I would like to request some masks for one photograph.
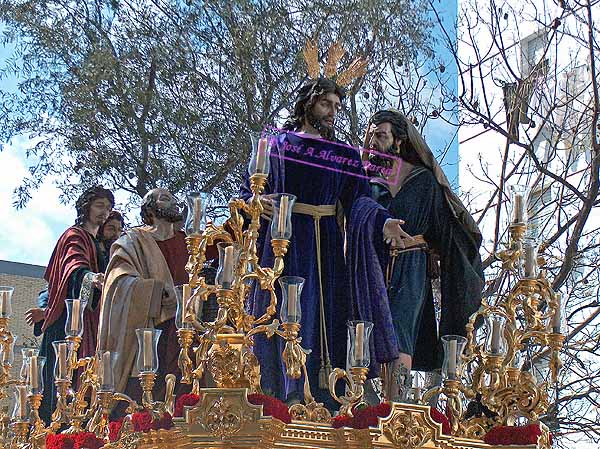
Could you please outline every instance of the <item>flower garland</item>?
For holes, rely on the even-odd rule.
[[[183,394],[177,397],[174,410],[174,417],[183,417],[183,411],[185,406],[194,406],[200,401],[200,396],[196,394],[191,393],[187,394]]]
[[[522,445],[537,444],[538,439],[542,432],[540,424],[531,424],[524,426],[498,426],[491,429],[484,437],[484,442],[491,445]],[[550,436],[550,443],[552,443],[552,436]]]
[[[263,405],[263,411],[264,415],[271,416],[287,424],[291,423],[291,417],[287,405],[281,401],[273,397],[261,394],[254,393],[247,396],[248,402],[254,405]]]
[[[357,429],[364,429],[370,427],[378,426],[378,418],[388,416],[391,411],[391,407],[389,403],[384,402],[376,406],[369,406],[361,408],[355,408],[353,411],[353,417],[346,415],[339,415],[332,419],[332,428],[350,427]]]
[[[48,434],[46,437],[46,449],[98,449],[104,446],[104,441],[96,437],[95,433],[87,432],[79,432],[81,433],[69,434]]]

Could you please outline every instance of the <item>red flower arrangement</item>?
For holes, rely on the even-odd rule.
[[[131,421],[135,432],[147,432],[151,430],[156,430],[163,429],[167,430],[174,426],[171,415],[169,413],[165,412],[161,418],[154,419],[150,411],[148,410],[142,410],[144,411],[137,412],[132,415]]]
[[[104,441],[96,437],[95,433],[85,432],[70,434],[48,434],[46,437],[46,449],[98,449],[104,446]]]
[[[388,416],[391,411],[391,407],[389,403],[384,402],[376,406],[369,406],[361,408],[357,408],[353,409],[353,418],[346,415],[339,415],[332,419],[332,428],[350,427],[357,429],[364,429],[369,427],[378,425],[378,418]]]
[[[200,400],[200,396],[196,394],[190,393],[181,395],[177,398],[174,410],[174,417],[183,417],[183,411],[185,406],[193,406],[197,404]]]
[[[118,440],[119,436],[119,433],[123,423],[123,419],[121,419],[117,421],[113,421],[109,423],[109,438],[110,442],[114,442]]]
[[[484,437],[484,442],[491,445],[521,445],[536,444],[542,432],[539,424],[532,424],[525,426],[498,426],[491,429]],[[549,441],[552,443],[552,436]]]
[[[255,394],[250,394],[246,397],[250,403],[254,405],[263,405],[263,411],[264,415],[271,416],[287,424],[291,423],[291,417],[287,405],[281,401],[273,397],[261,394]]]
[[[442,424],[442,433],[446,435],[451,435],[451,429],[450,422],[447,416],[441,412],[436,408],[431,407],[430,410],[430,416],[434,422]]]

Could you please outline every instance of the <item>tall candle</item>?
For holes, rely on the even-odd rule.
[[[10,308],[9,303],[9,292],[7,291],[1,291],[0,294],[0,316],[4,316],[8,314]]]
[[[29,360],[29,375],[30,387],[33,389],[38,389],[39,387],[38,370],[38,356],[31,356]]]
[[[525,217],[524,215],[525,211],[525,207],[523,195],[520,193],[515,193],[514,197],[513,223],[521,223],[525,222]]]
[[[500,338],[501,324],[499,320],[493,319],[492,323],[491,350],[492,354],[498,354],[500,351]]]
[[[363,349],[364,343],[364,322],[360,322],[356,324],[355,347],[355,359],[357,363],[363,362],[364,357],[364,353]]]
[[[27,420],[27,387],[24,385],[17,385],[16,387],[18,391],[19,413],[18,420]]]
[[[200,230],[201,217],[202,209],[202,204],[201,199],[200,197],[196,197],[194,198],[193,213],[193,232],[197,234]]]
[[[183,284],[182,291],[182,314],[181,316],[182,322],[189,322],[190,318],[188,312],[188,306],[189,300],[191,296],[191,288],[189,284]]]
[[[537,277],[537,251],[535,245],[531,244],[523,244],[524,258],[524,270],[523,275],[527,278],[533,278]]]
[[[284,234],[286,230],[286,220],[288,209],[288,204],[289,198],[285,195],[281,197],[279,208],[278,226],[278,230],[280,234]]]
[[[256,157],[256,173],[265,173],[266,169],[266,155],[267,143],[268,143],[266,138],[260,138],[258,142],[257,152]]]
[[[288,298],[287,307],[288,321],[293,321],[293,322],[297,321],[297,317],[296,308],[298,297],[297,299],[298,288],[298,284],[289,284],[287,291],[287,300]]]
[[[222,285],[223,288],[231,288],[231,284],[233,281],[234,247],[231,245],[224,248],[223,270]]]
[[[560,294],[557,294],[557,307],[552,317],[552,332],[555,333],[561,333],[561,323],[562,319],[561,302],[562,299]]]
[[[448,340],[448,365],[447,374],[449,378],[456,378],[457,360],[457,340]]]
[[[72,303],[71,314],[71,323],[70,330],[73,332],[77,332],[79,331],[80,323],[80,299],[73,299]]]
[[[59,343],[58,348],[58,354],[59,372],[59,376],[62,380],[67,377],[67,343]]]
[[[143,338],[143,363],[145,368],[148,369],[152,368],[153,362],[153,334],[152,330],[145,330]]]
[[[102,382],[105,385],[109,384],[107,383],[112,383],[111,368],[111,354],[109,351],[105,351],[102,355],[102,361],[101,359],[102,367],[102,371],[103,375]]]

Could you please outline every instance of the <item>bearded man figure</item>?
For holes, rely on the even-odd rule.
[[[335,139],[335,120],[345,95],[343,88],[330,78],[319,77],[306,83],[299,91],[292,115],[284,126],[284,131],[271,141],[271,167],[264,194],[287,193],[297,197],[292,216],[293,231],[285,260],[284,275],[301,276],[305,281],[301,296],[302,318],[301,328],[302,346],[313,351],[307,357],[306,367],[315,399],[331,408],[336,407],[327,389],[327,380],[332,367],[345,367],[346,361],[347,320],[351,318],[351,303],[349,295],[350,276],[358,276],[365,283],[368,273],[356,267],[356,259],[350,259],[347,266],[344,254],[345,231],[361,235],[361,226],[381,218],[381,225],[370,234],[363,234],[349,242],[348,249],[368,239],[400,238],[402,234],[400,227],[401,221],[391,219],[387,211],[370,198],[368,186],[357,149],[342,144]],[[285,344],[281,339],[267,339],[262,333],[255,337],[254,351],[260,362],[264,390],[290,403],[301,401],[303,394],[303,379],[292,379],[287,376],[281,355]],[[259,257],[261,266],[272,266],[274,259],[269,227],[264,222],[259,241]],[[270,300],[267,291],[256,288],[250,293],[248,307],[255,316],[263,315]],[[247,178],[241,189],[241,197],[246,200],[252,195]],[[371,260],[376,260],[375,252],[370,254]]]
[[[84,329],[78,356],[83,357],[94,355],[98,325],[100,292],[104,276],[103,272],[106,266],[102,257],[97,236],[99,228],[105,221],[114,205],[114,197],[111,191],[99,186],[94,186],[85,191],[78,199],[76,203],[77,218],[74,226],[69,227],[59,238],[47,267],[44,277],[48,283],[47,300],[43,308],[30,309],[25,319],[30,323],[43,320],[41,327],[43,334],[39,355],[47,358],[44,368],[44,395],[40,409],[40,417],[48,423],[56,405],[56,388],[54,382],[54,372],[55,354],[52,342],[65,339],[65,326],[67,315],[65,299],[72,298],[82,298],[88,302],[84,314]]]
[[[387,353],[375,345],[373,359],[385,365],[384,384],[388,400],[405,401],[410,387],[410,370],[429,371],[441,367],[442,353],[440,337],[444,335],[465,335],[468,318],[480,307],[484,278],[480,255],[481,235],[476,223],[458,197],[453,192],[444,173],[416,128],[403,114],[395,110],[382,110],[372,116],[366,139],[367,146],[380,152],[395,156],[390,176],[380,176],[381,170],[370,181],[372,197],[389,211],[392,216],[406,221],[403,229],[410,235],[391,250],[380,242],[375,241],[380,260],[379,276],[372,285],[358,290],[355,299],[360,319],[375,321],[374,336],[380,340],[398,340],[400,355],[390,361]],[[386,285],[393,328],[377,325],[385,317],[374,316],[372,304],[365,301],[368,288],[379,288]],[[441,296],[441,311],[439,327],[436,320],[431,279],[440,274]],[[376,155],[370,158],[374,169],[391,161]],[[437,271],[437,258],[440,265]]]
[[[139,401],[142,392],[138,381],[135,360],[138,348],[135,330],[139,328],[156,328],[162,330],[158,345],[159,363],[155,391],[159,398],[165,394],[164,376],[170,373],[180,375],[177,363],[178,351],[172,349],[178,346],[174,319],[176,308],[175,285],[187,283],[188,277],[185,267],[188,258],[184,232],[174,229],[173,224],[182,219],[175,197],[165,189],[157,188],[147,193],[142,200],[141,217],[145,226],[129,229],[112,245],[102,299],[102,305],[98,337],[98,350],[118,352],[114,372],[116,392],[124,392],[134,399]]]

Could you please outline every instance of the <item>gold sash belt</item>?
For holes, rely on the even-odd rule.
[[[319,283],[320,305],[320,337],[321,355],[319,375],[319,387],[322,389],[327,389],[329,375],[332,370],[328,347],[327,332],[324,304],[324,300],[322,278],[321,252],[320,235],[320,218],[327,216],[336,216],[336,205],[312,205],[304,203],[295,203],[293,209],[293,213],[308,215],[312,216],[314,221],[316,250],[317,256],[317,263]]]

